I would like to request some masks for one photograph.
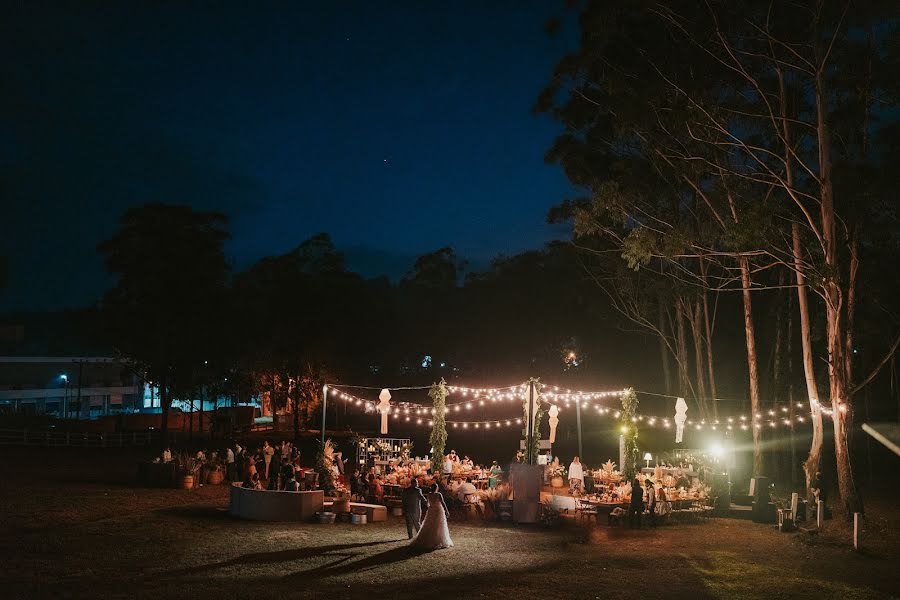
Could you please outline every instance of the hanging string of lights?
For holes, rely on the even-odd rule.
[[[773,428],[806,422],[810,415],[806,413],[790,417],[790,408],[783,406],[778,410],[770,409],[764,413],[758,413],[752,416],[744,415],[724,417],[720,419],[687,420],[685,426],[696,430],[749,430],[751,426],[760,429],[764,427]],[[391,408],[389,413],[393,419],[420,425],[432,426],[431,417],[434,413],[434,409],[420,404],[401,402]],[[497,419],[498,418],[484,420],[446,420],[448,427],[482,429],[499,428],[522,424],[521,418]],[[360,406],[367,412],[377,412],[377,402],[367,400],[333,387],[332,393],[350,405]],[[645,426],[669,428],[674,426],[674,418],[642,414],[632,418],[633,423]],[[461,413],[485,405],[484,397],[477,401],[469,400],[447,405],[447,413]],[[619,410],[605,406],[586,404],[585,409],[594,408],[597,415],[611,415],[616,420],[622,415]],[[579,403],[590,394],[583,392],[562,392],[567,395],[571,394]],[[599,397],[609,397],[621,394],[621,392],[591,392]],[[820,410],[825,414],[832,414],[832,411],[820,405]],[[795,407],[802,409],[805,404],[798,402]],[[564,402],[564,406],[569,406],[571,402]],[[542,390],[542,396],[548,393]]]

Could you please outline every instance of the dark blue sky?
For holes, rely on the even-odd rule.
[[[548,119],[529,112],[557,60],[574,45],[574,27],[551,39],[542,29],[547,19],[562,10],[559,2],[470,2],[440,3],[363,2],[203,3],[122,2],[51,4],[26,2],[4,8],[0,26],[2,89],[0,96],[0,187],[3,199],[0,251],[10,259],[11,280],[0,296],[0,308],[34,310],[86,304],[98,298],[106,282],[95,244],[112,233],[124,208],[155,200],[224,211],[230,217],[233,239],[227,250],[240,269],[263,255],[285,252],[313,233],[326,230],[349,255],[350,265],[370,274],[401,274],[418,254],[449,244],[478,265],[497,255],[535,247],[565,233],[544,223],[547,209],[573,192],[559,169],[543,164],[543,155],[559,129]]]

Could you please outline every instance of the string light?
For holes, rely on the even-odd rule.
[[[479,406],[485,406],[484,398],[490,398],[492,402],[526,399],[529,385],[522,384],[503,388],[466,388],[449,385],[449,389],[466,396],[481,397],[478,402]],[[592,408],[589,400],[620,396],[623,391],[591,392],[566,390],[560,391],[558,387],[542,386],[538,391],[538,399],[548,404],[550,399],[563,402],[574,401],[586,408]],[[409,415],[435,415],[434,407],[408,402],[402,402],[390,408],[388,412],[397,421],[401,413],[405,416],[404,422],[413,422]],[[727,422],[727,431],[735,430],[731,425],[738,419],[742,431],[749,429],[747,415],[727,416],[724,421],[716,419],[709,423],[704,419],[699,421],[687,420],[686,425],[697,430],[709,429],[715,431],[718,425]],[[355,396],[334,385],[329,385],[330,393],[350,405],[363,407],[368,412],[378,412],[378,403]],[[486,429],[512,426],[512,419],[491,419],[480,421],[447,421],[448,425],[458,429],[460,423],[465,429],[471,424],[475,429],[482,426]],[[671,427],[671,419],[649,415],[636,415],[630,420],[634,423],[642,423],[652,427],[662,426],[667,429]],[[779,419],[771,418],[765,421],[771,429],[781,425],[790,427],[795,423],[805,423],[807,414]],[[835,411],[811,398],[809,402],[812,414],[818,411],[824,415],[832,416]],[[447,406],[445,412],[459,412],[464,404],[467,410],[473,410],[473,399],[469,399]],[[612,409],[614,418],[621,418],[621,412],[605,406],[593,405],[597,415],[609,415]],[[786,406],[776,406],[766,411],[769,417],[774,417],[779,413],[788,413],[790,408]],[[752,424],[759,430],[764,423],[762,413],[755,413]],[[838,403],[837,410],[842,413],[849,411],[846,403]],[[427,421],[417,417],[414,424],[423,425]],[[522,425],[522,418],[515,418],[515,424]],[[432,428],[434,420],[428,419],[426,424]],[[796,408],[803,408],[803,402],[796,402]]]

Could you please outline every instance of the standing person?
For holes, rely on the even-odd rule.
[[[290,492],[296,492],[300,491],[299,481],[297,482],[293,468],[289,465],[284,469],[284,477],[283,490]]]
[[[649,478],[645,480],[647,508],[649,514],[650,526],[655,528],[656,524],[656,504],[657,500],[656,495],[656,491],[652,482]]]
[[[409,539],[412,539],[419,531],[422,524],[424,511],[427,510],[427,501],[420,488],[416,478],[412,478],[408,487],[403,490],[402,499],[404,515]]]
[[[575,456],[568,470],[568,475],[570,490],[579,492],[583,490],[584,480],[583,468],[581,464],[578,456]]]
[[[226,448],[225,456],[226,470],[226,479],[230,482],[236,480],[235,459],[234,451],[230,448]]]
[[[636,520],[637,528],[641,528],[641,516],[644,510],[643,499],[643,490],[637,477],[634,477],[631,487],[631,499],[628,514],[629,527],[633,529]]]
[[[490,489],[493,489],[497,487],[500,478],[502,474],[502,470],[496,460],[494,460],[490,469],[489,486]]]
[[[663,519],[672,512],[671,505],[668,500],[664,487],[660,487],[656,492],[657,498],[656,513]]]
[[[427,551],[450,547],[454,545],[450,537],[448,523],[449,511],[442,495],[439,491],[439,487],[436,482],[427,497],[427,512],[421,528],[417,535],[412,539],[411,547]]]
[[[267,490],[277,491],[281,489],[282,463],[280,454],[273,457],[273,459],[268,467],[270,476],[267,481]]]
[[[442,474],[449,479],[452,475],[453,469],[453,461],[450,454],[445,457],[442,469]]]
[[[267,480],[269,477],[269,467],[273,456],[275,452],[273,447],[269,443],[266,439],[263,446],[264,472],[264,476]]]

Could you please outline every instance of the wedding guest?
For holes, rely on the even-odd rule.
[[[242,485],[243,488],[254,489],[261,489],[258,472],[257,474],[256,470],[254,466],[248,473]]]
[[[274,448],[269,444],[268,440],[265,440],[263,446],[264,473],[264,478],[268,479],[269,475],[269,469],[271,462],[273,455],[274,457],[275,452]]]
[[[453,469],[453,460],[449,454],[445,459],[442,469],[442,474],[448,478],[452,475]]]
[[[235,459],[234,451],[230,448],[226,448],[225,454],[226,472],[226,479],[230,482],[236,480]]]
[[[456,492],[458,500],[463,504],[466,500],[466,496],[474,494],[477,492],[477,489],[473,483],[472,484],[471,478],[466,478],[466,480],[457,488]]]
[[[162,461],[163,463],[167,463],[172,461],[172,455],[171,451],[169,447],[167,447],[163,450],[162,455]]]
[[[667,498],[667,495],[664,487],[660,487],[656,492],[657,499],[656,512],[662,519],[672,512],[671,505]]]
[[[644,510],[643,499],[643,492],[639,480],[635,477],[632,482],[631,487],[631,499],[628,514],[629,527],[633,528],[636,521],[637,528],[641,528],[641,516]]]
[[[295,477],[293,468],[286,468],[284,474],[283,491],[296,492],[300,491],[300,486]]]
[[[382,484],[379,478],[373,474],[369,474],[368,481],[368,495],[372,496],[379,505],[382,502],[384,493]]]
[[[575,491],[579,491],[583,490],[584,480],[583,468],[581,464],[578,456],[575,456],[568,470],[568,475],[570,490]]]
[[[492,463],[490,471],[489,484],[489,488],[492,489],[496,488],[502,474],[502,470],[499,465],[495,459]]]
[[[647,505],[647,510],[649,514],[650,526],[655,528],[656,524],[656,494],[653,483],[648,477],[645,482]]]
[[[473,467],[473,463],[469,456],[464,456],[464,458],[461,463],[462,467],[471,469]]]

